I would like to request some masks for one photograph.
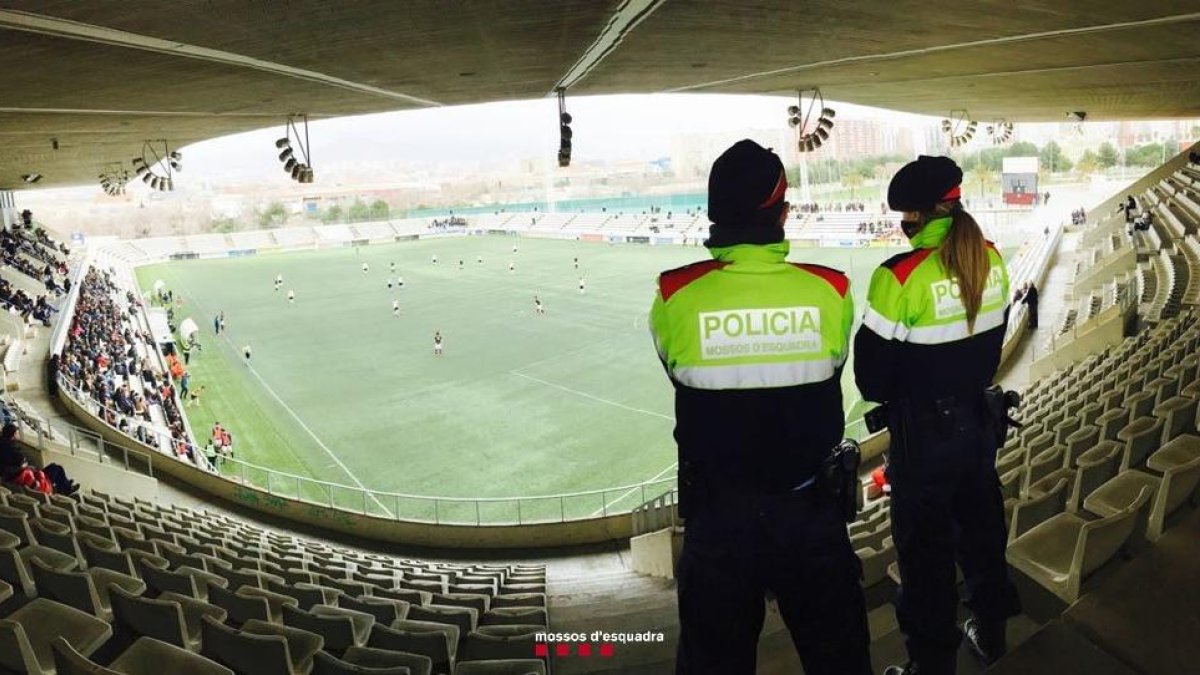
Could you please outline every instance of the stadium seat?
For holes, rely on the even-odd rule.
[[[53,675],[56,671],[51,644],[58,638],[64,638],[81,654],[90,656],[112,636],[112,630],[108,623],[89,614],[50,600],[38,598],[25,605],[0,621],[0,667],[12,672],[34,675]]]
[[[1122,446],[1114,441],[1102,441],[1079,456],[1075,480],[1072,486],[1072,492],[1067,503],[1077,509],[1094,490],[1115,476],[1120,470],[1120,464],[1123,454]]]
[[[896,560],[896,550],[892,543],[891,537],[887,537],[878,548],[862,548],[855,551],[861,562],[863,568],[861,583],[864,588],[868,588],[884,581],[887,577],[887,567]]]
[[[1160,447],[1163,425],[1162,420],[1154,417],[1137,417],[1118,432],[1118,440],[1125,444],[1125,450],[1121,466],[1122,470],[1142,465],[1150,454]]]
[[[1160,441],[1163,445],[1182,434],[1196,432],[1196,418],[1199,401],[1195,398],[1189,397],[1177,396],[1166,400],[1155,407],[1153,414],[1164,421],[1163,435]]]
[[[1130,418],[1129,411],[1124,408],[1109,409],[1097,419],[1097,424],[1100,429],[1100,436],[1101,440],[1118,440],[1117,433],[1128,424]]]
[[[364,646],[376,621],[375,615],[367,612],[362,612],[340,606],[336,607],[325,605],[315,605],[311,611],[313,616],[323,619],[341,619],[346,618],[350,619],[352,628],[352,644],[339,648],[339,645],[331,643],[330,639],[326,637],[326,648],[339,653],[349,646]],[[285,622],[288,611],[301,611],[292,608],[285,611]]]
[[[546,664],[536,659],[514,659],[512,660],[480,661],[470,661],[458,664],[455,669],[454,675],[546,675]]]
[[[1062,467],[1064,463],[1064,452],[1062,447],[1054,446],[1039,453],[1033,456],[1028,465],[1029,471],[1028,482],[1032,484],[1040,480],[1055,470]]]
[[[547,614],[545,608],[531,607],[502,607],[491,609],[479,618],[480,625],[504,625],[508,624],[547,625]]]
[[[160,675],[164,673],[171,675],[233,675],[233,671],[208,659],[175,646],[150,638],[144,637],[137,640],[108,667],[99,666],[78,652],[63,638],[56,639],[52,646],[59,675]]]
[[[102,568],[91,568],[84,572],[74,571],[59,571],[48,566],[40,560],[31,560],[31,574],[41,596],[89,613],[106,621],[112,621],[110,586],[117,585],[132,594],[139,595],[146,590],[146,585],[140,579]]]
[[[1054,485],[1040,495],[1026,499],[1017,501],[1013,506],[1008,536],[1010,544],[1021,535],[1065,510],[1067,494],[1067,481],[1061,477],[1056,480]]]
[[[198,651],[200,644],[198,631],[190,631],[184,615],[184,608],[182,603],[171,598],[185,597],[177,595],[171,597],[154,599],[139,597],[116,587],[111,590],[112,609],[114,616],[114,623],[124,627],[134,635],[151,637],[193,651]],[[196,617],[212,616],[221,622],[225,619],[224,611],[214,607],[214,612],[195,612]]]
[[[433,664],[433,673],[444,674],[452,672],[459,639],[457,627],[409,620],[402,620],[394,623],[391,627],[376,625],[372,630],[368,643],[369,647],[422,655],[430,658]]]
[[[1011,541],[1006,552],[1008,563],[1068,603],[1073,602],[1079,597],[1082,581],[1112,557],[1126,542],[1134,530],[1139,512],[1146,506],[1150,497],[1148,490],[1143,490],[1134,501],[1119,513],[1097,520],[1089,521],[1072,514],[1060,513]]]
[[[1064,466],[1071,467],[1077,466],[1078,459],[1084,452],[1094,447],[1099,440],[1100,432],[1098,427],[1091,425],[1087,425],[1076,430],[1067,437],[1065,442],[1066,454]]]
[[[405,667],[409,669],[410,675],[431,675],[433,665],[430,657],[402,652],[364,647],[350,647],[342,658],[345,662],[364,668],[384,668]]]
[[[273,614],[266,597],[246,595],[223,588],[214,586],[209,590],[209,602],[226,611],[226,619],[231,625],[240,626],[249,620],[255,619],[277,623],[282,623],[281,613]]]
[[[311,660],[297,664],[290,653],[288,641],[282,636],[273,634],[254,634],[228,627],[213,619],[206,617],[202,621],[203,651],[204,656],[232,669],[238,675],[307,675],[311,670]]]
[[[456,626],[460,636],[464,636],[473,631],[480,621],[480,615],[475,609],[458,606],[441,606],[430,603],[429,605],[411,606],[406,619],[416,621],[423,621],[441,623]]]
[[[546,607],[546,595],[543,593],[526,593],[524,594],[509,594],[496,596],[490,600],[490,608],[515,607]]]
[[[407,618],[408,613],[411,603],[405,601],[364,595],[357,598],[353,598],[349,596],[340,596],[339,601],[339,607],[369,614],[375,617],[377,623],[388,625],[397,620]]]
[[[288,649],[292,669],[297,672],[308,673],[311,669],[312,660],[317,651],[324,647],[324,641],[321,636],[301,629],[254,620],[245,623],[241,632],[251,634],[280,636],[285,639]]]

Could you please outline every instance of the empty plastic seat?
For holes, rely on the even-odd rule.
[[[427,657],[433,662],[433,673],[451,673],[459,639],[457,627],[404,620],[396,622],[392,627],[377,625],[373,628],[368,643],[370,647],[422,655]]]
[[[1064,463],[1063,452],[1063,447],[1055,446],[1041,452],[1033,457],[1028,464],[1029,472],[1028,480],[1030,484],[1035,483],[1043,478],[1055,470],[1062,467]]]
[[[547,625],[547,614],[545,608],[531,607],[498,607],[490,610],[480,618],[480,623],[484,625],[504,625],[508,624]]]
[[[326,641],[326,648],[339,653],[350,646],[360,646],[365,645],[375,621],[375,615],[342,607],[333,607],[326,605],[315,605],[311,611],[312,615],[323,619],[328,618],[349,618],[352,626],[352,643],[344,646],[338,643],[332,642],[327,636]],[[285,610],[285,623],[287,610]]]
[[[1082,581],[1112,557],[1127,541],[1134,529],[1139,511],[1145,507],[1150,497],[1148,490],[1143,490],[1134,502],[1117,514],[1089,522],[1073,514],[1061,513],[1025,533],[1009,544],[1006,553],[1008,563],[1066,602],[1073,602],[1079,597]]]
[[[226,611],[228,622],[235,626],[239,626],[252,619],[282,623],[281,613],[272,614],[269,602],[263,597],[246,595],[223,588],[213,586],[209,591],[209,602],[214,605]]]
[[[1037,525],[1064,511],[1066,506],[1067,490],[1067,481],[1061,477],[1056,480],[1054,485],[1041,494],[1024,500],[1017,501],[1013,506],[1007,541],[1011,542]]]
[[[1102,440],[1117,440],[1117,434],[1124,426],[1128,424],[1130,418],[1128,409],[1122,408],[1116,408],[1108,410],[1099,417],[1096,422],[1100,429],[1100,436]]]
[[[411,605],[409,602],[387,598],[379,598],[371,596],[362,596],[355,598],[348,596],[340,596],[339,601],[339,607],[366,613],[375,617],[377,623],[388,625],[397,620],[407,618],[408,612]]]
[[[1150,416],[1156,403],[1156,395],[1154,391],[1142,390],[1134,394],[1126,397],[1125,404],[1125,408],[1130,412],[1131,420]]]
[[[282,609],[284,605],[298,606],[298,601],[293,597],[272,591],[247,586],[240,589],[236,592],[240,595],[248,597],[258,597],[266,600],[272,617],[272,621],[276,623],[282,623]]]
[[[546,675],[546,664],[536,659],[514,659],[512,660],[480,661],[469,661],[458,664],[455,669],[454,675]]]
[[[467,636],[462,648],[459,662],[483,660],[526,659],[533,655],[536,642],[534,633],[515,633],[506,635],[488,634],[478,630]],[[504,628],[498,625],[491,628]]]
[[[1058,445],[1066,445],[1069,436],[1080,429],[1081,425],[1081,420],[1077,417],[1069,414],[1056,429],[1055,434],[1055,443]]]
[[[1196,398],[1177,396],[1166,400],[1154,408],[1153,415],[1163,420],[1164,424],[1162,439],[1163,444],[1183,434],[1196,432],[1196,418],[1198,403]]]
[[[141,577],[155,593],[173,592],[199,599],[206,597],[206,593],[202,594],[196,581],[191,575],[159,568],[143,560],[138,560]]]
[[[409,612],[406,618],[412,620],[442,623],[457,626],[460,636],[464,636],[474,630],[480,619],[480,614],[473,608],[454,606],[440,606],[431,604],[420,606],[410,606]]]
[[[1128,424],[1118,432],[1118,440],[1125,443],[1125,453],[1121,464],[1122,469],[1141,466],[1149,455],[1160,447],[1163,424],[1162,420],[1154,417],[1139,417]]]
[[[102,568],[89,569],[85,572],[56,570],[45,565],[42,561],[35,559],[31,563],[32,576],[41,596],[73,607],[107,621],[112,619],[110,599],[110,587],[115,584],[132,594],[139,595],[146,590],[146,585],[140,579]]]
[[[203,617],[208,616],[218,621],[225,621],[225,610],[179,595],[173,595],[152,599],[135,596],[118,587],[114,587],[110,590],[114,622],[123,626],[135,635],[151,637],[193,651],[198,651],[200,646],[200,625]],[[190,626],[185,616],[185,600],[189,600],[187,609],[193,619]]]
[[[429,657],[421,655],[402,652],[364,647],[350,647],[342,657],[345,662],[364,668],[386,668],[405,667],[409,669],[410,675],[431,675],[433,663]]]
[[[1096,445],[1100,438],[1100,431],[1098,427],[1089,424],[1078,429],[1066,437],[1065,445],[1066,451],[1065,466],[1072,467],[1076,466],[1079,456]]]
[[[299,673],[306,673],[310,671],[313,657],[324,645],[323,638],[319,635],[301,629],[254,620],[250,620],[242,628],[243,633],[278,636],[283,637],[286,642],[292,670]]]
[[[311,654],[308,661],[297,663],[290,653],[288,641],[281,635],[251,633],[226,626],[210,618],[204,618],[201,626],[204,656],[228,667],[239,675],[307,675],[311,669]]]
[[[512,607],[546,607],[546,597],[544,593],[524,593],[522,594],[512,594],[500,595],[492,598],[490,602],[491,608]]]
[[[1123,447],[1114,441],[1102,441],[1078,457],[1076,474],[1068,504],[1077,508],[1093,491],[1115,476],[1120,470],[1120,465],[1123,455]]]
[[[53,601],[38,598],[15,611],[5,619],[0,619],[0,667],[18,673],[41,674],[52,675],[56,670],[51,646],[55,639],[62,637],[81,654],[90,656],[111,636],[112,630],[108,623],[89,614]]]
[[[300,583],[290,587],[283,587],[272,583],[269,589],[295,597],[298,601],[299,608],[307,610],[316,605],[323,604],[337,606],[338,597],[343,594],[340,590],[313,584]]]
[[[463,607],[475,609],[477,614],[481,614],[490,608],[493,595],[478,593],[451,593],[449,594],[435,594],[431,599],[430,604],[451,607]]]
[[[324,651],[320,651],[315,656],[312,675],[410,675],[411,671],[407,666],[400,665],[382,668],[372,668],[359,666],[338,658]]]
[[[868,588],[882,582],[887,576],[887,567],[896,560],[896,551],[889,536],[878,548],[863,548],[855,551],[861,562],[863,572],[861,581],[863,588]],[[496,625],[513,625],[511,624],[492,624]]]
[[[171,675],[233,675],[233,671],[213,661],[173,645],[142,636],[127,649],[107,668],[94,664],[86,657],[74,650],[66,640],[59,638],[52,645],[59,675],[160,675],[164,673]]]
[[[407,589],[382,589],[378,588],[373,591],[372,597],[388,598],[405,601],[413,605],[429,604],[432,594],[427,591],[419,591]]]

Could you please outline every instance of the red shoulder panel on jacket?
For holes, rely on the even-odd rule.
[[[897,278],[902,286],[917,266],[923,262],[933,253],[935,249],[930,248],[915,249],[914,251],[896,256],[883,264],[890,268]]]
[[[801,269],[817,276],[823,279],[831,285],[837,291],[840,296],[845,297],[849,287],[849,279],[844,273],[836,269],[816,264],[806,263],[790,263],[795,267]]]
[[[663,272],[659,277],[659,289],[664,301],[668,299],[682,288],[710,272],[723,268],[729,263],[716,260],[705,260]]]

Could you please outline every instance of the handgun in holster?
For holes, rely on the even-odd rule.
[[[1019,408],[1021,404],[1020,394],[1015,391],[1006,391],[996,384],[984,390],[984,399],[987,410],[992,419],[994,436],[998,447],[1002,447],[1006,441],[1009,427],[1020,429],[1023,424],[1009,416],[1009,410]]]
[[[853,522],[859,510],[859,500],[861,489],[858,478],[858,469],[861,462],[861,451],[857,442],[846,438],[832,449],[831,453],[822,464],[819,476],[821,490],[836,506],[846,522]]]

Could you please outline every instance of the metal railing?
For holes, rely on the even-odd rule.
[[[285,498],[316,506],[386,519],[453,525],[517,525],[585,520],[629,512],[636,506],[673,489],[677,483],[674,476],[635,484],[569,493],[510,497],[458,497],[421,495],[369,489],[284,472],[219,454],[211,462],[200,445],[172,438],[162,430],[138,421],[150,438],[148,443],[129,436],[129,444],[140,449],[134,450],[123,444],[108,442],[94,432],[69,425],[53,431],[74,452],[88,451],[98,457],[120,452],[124,466],[131,469],[130,454],[147,463],[151,452],[162,460],[182,462],[254,490],[238,492],[237,498],[250,505],[270,503],[273,498]],[[60,375],[58,387],[89,414],[103,421],[106,409]],[[181,447],[185,447],[185,455],[161,449]],[[117,417],[128,417],[109,408]]]

